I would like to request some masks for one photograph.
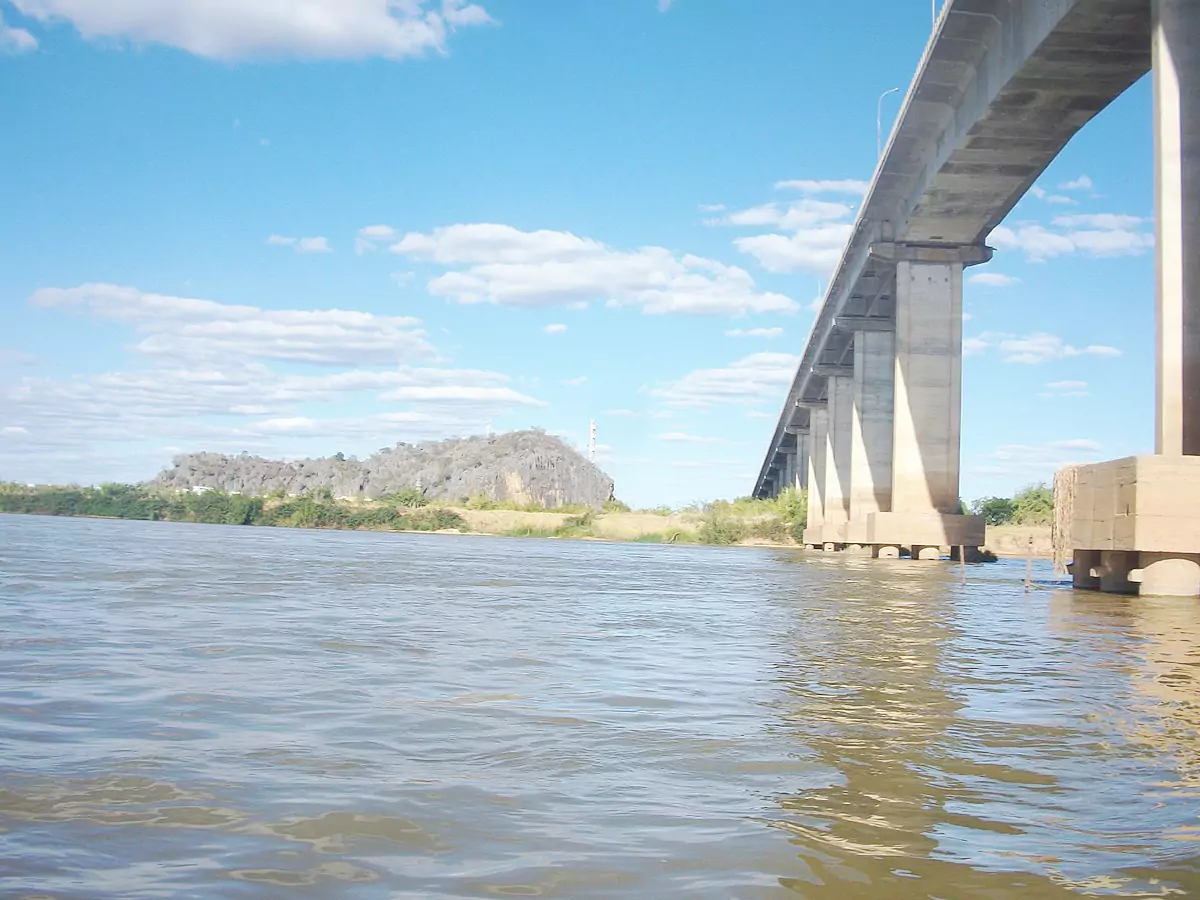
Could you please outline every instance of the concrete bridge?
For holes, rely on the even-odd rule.
[[[1200,594],[1200,0],[948,0],[936,24],[812,330],[758,477],[755,496],[772,496],[791,485],[810,488],[807,544],[829,550],[854,549],[880,556],[938,557],[946,547],[982,545],[984,522],[959,510],[962,308],[963,269],[991,260],[987,238],[1076,132],[1148,71],[1153,71],[1156,183],[1158,363],[1156,455],[1084,467],[1077,478],[1073,543],[1076,584],[1112,590]]]

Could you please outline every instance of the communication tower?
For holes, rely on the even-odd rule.
[[[597,435],[596,422],[590,419],[589,432],[588,457],[590,462],[595,463],[596,459],[596,439]]]

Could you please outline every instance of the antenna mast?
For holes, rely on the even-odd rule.
[[[588,457],[590,462],[595,463],[596,459],[596,447],[597,429],[595,419],[590,419],[589,432]]]

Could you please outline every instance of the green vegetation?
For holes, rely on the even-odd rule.
[[[1053,517],[1053,492],[1045,483],[1031,484],[1015,494],[1013,498],[990,497],[977,500],[970,505],[971,514],[984,516],[988,525],[1018,524],[1023,525],[1049,525]]]
[[[429,503],[428,499],[424,496],[423,492],[415,488],[409,488],[384,496],[380,501],[403,507],[417,508],[427,506]]]
[[[693,505],[689,511],[700,519],[699,539],[703,544],[726,545],[753,538],[781,542],[793,541],[802,542],[807,512],[807,493],[790,487],[772,499],[740,498],[733,501],[715,501],[710,503]]]
[[[63,487],[30,487],[0,483],[0,512],[72,516],[91,516],[233,525],[409,531],[468,530],[465,520],[455,511],[415,503],[413,496],[402,496],[368,506],[333,500],[327,490],[292,499],[259,498],[213,490],[178,494],[151,491],[141,486],[108,484],[97,488]]]
[[[538,503],[519,503],[512,501],[499,501],[485,495],[476,495],[464,499],[461,505],[468,509],[481,511],[502,510],[532,513],[552,512],[576,514],[581,515],[595,511],[593,507],[582,503],[568,504],[552,507],[548,507]],[[608,501],[613,504],[620,501]],[[616,511],[607,509],[604,511]]]

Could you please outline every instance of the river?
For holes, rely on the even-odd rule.
[[[969,566],[965,586],[955,565],[861,560],[788,551],[293,530],[0,515],[0,896],[7,898],[674,898],[1011,898],[1200,896],[1200,603],[1079,593],[1043,585],[1025,594],[1023,561]]]

